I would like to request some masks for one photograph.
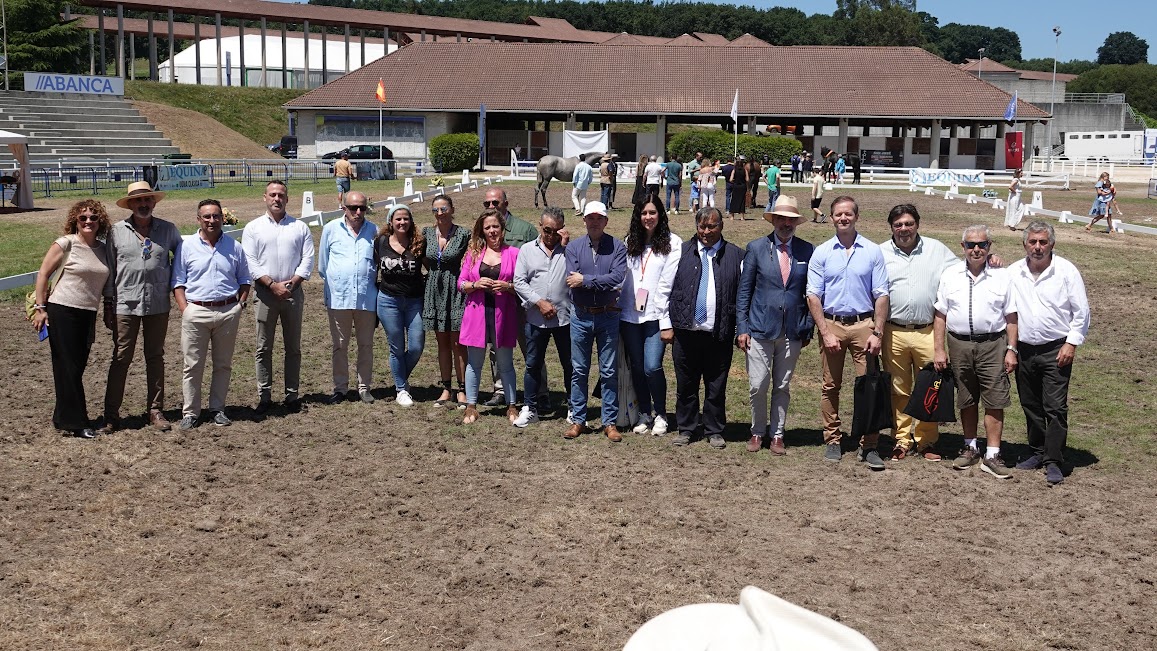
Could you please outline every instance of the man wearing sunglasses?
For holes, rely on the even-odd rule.
[[[494,209],[505,215],[506,229],[504,239],[505,244],[517,248],[538,238],[539,234],[535,226],[510,213],[508,198],[504,190],[492,186],[484,193],[483,209]],[[494,385],[494,393],[484,404],[490,407],[505,405],[505,398],[499,373],[497,371],[494,349],[490,351],[490,363]],[[518,338],[519,348],[525,359],[526,343],[521,329],[526,322],[525,309],[519,307],[519,334]],[[550,400],[545,394],[546,388],[545,375],[540,385],[544,393],[542,397],[543,401]],[[544,401],[539,407],[545,406]]]
[[[146,394],[149,424],[159,431],[167,431],[172,427],[164,415],[164,347],[171,309],[170,286],[172,275],[172,259],[181,241],[181,236],[175,224],[153,216],[154,207],[166,196],[164,192],[155,191],[147,181],[129,184],[125,196],[116,201],[117,206],[131,211],[130,216],[109,229],[107,241],[110,272],[104,291],[104,323],[113,333],[114,346],[107,379],[104,409],[105,423],[98,433],[107,434],[119,429],[121,408],[129,368],[133,360],[138,334],[142,336],[146,370]]]
[[[275,180],[267,183],[263,197],[268,212],[246,224],[241,241],[255,288],[254,312],[257,324],[256,377],[260,394],[256,411],[260,416],[272,407],[273,344],[279,320],[285,349],[284,364],[285,406],[292,413],[300,410],[299,390],[301,361],[301,342],[304,296],[301,284],[311,276],[315,251],[312,235],[307,225],[287,214],[288,192],[284,181]]]
[[[974,225],[965,229],[961,242],[966,261],[942,273],[936,296],[934,323],[934,366],[939,371],[945,370],[950,359],[957,390],[957,400],[966,446],[953,463],[953,469],[964,470],[979,462],[981,470],[999,479],[1009,479],[1011,475],[1000,454],[1005,409],[1011,405],[1009,376],[1017,367],[1017,309],[1011,287],[1012,278],[1007,270],[994,268],[988,263],[992,244],[988,226]],[[985,405],[984,423],[988,446],[982,455],[978,448],[977,439],[980,401]],[[948,335],[945,349],[945,331]]]

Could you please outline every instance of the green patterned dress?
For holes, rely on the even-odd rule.
[[[461,263],[468,246],[470,238],[470,230],[454,224],[444,249],[439,252],[437,227],[427,227],[422,230],[426,241],[426,256],[430,266],[426,282],[422,316],[424,329],[428,332],[444,332],[459,331],[464,309],[465,295],[458,291],[457,285]]]

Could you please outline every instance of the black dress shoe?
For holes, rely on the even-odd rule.
[[[88,439],[94,439],[96,435],[95,431],[91,428],[83,428],[81,429],[73,430],[72,435],[77,438]]]
[[[272,405],[272,401],[267,399],[265,400],[261,400],[257,405],[254,410],[257,415],[262,415],[266,413],[271,409]]]
[[[345,400],[345,392],[335,391],[332,395],[327,398],[327,404],[332,405],[339,404]]]
[[[285,402],[284,404],[285,408],[288,413],[300,413],[302,409],[301,401],[299,398],[294,400]]]

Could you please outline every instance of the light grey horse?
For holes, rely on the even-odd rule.
[[[565,158],[551,155],[544,156],[537,162],[537,185],[535,195],[535,207],[539,206],[538,200],[541,193],[543,206],[548,206],[546,191],[551,181],[556,179],[562,181],[572,182],[574,171],[580,159],[584,159],[591,166],[597,168],[604,153],[600,152],[584,153],[578,157]]]

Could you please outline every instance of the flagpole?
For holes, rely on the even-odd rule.
[[[384,159],[383,137],[384,111],[383,106],[379,101],[379,160]]]

